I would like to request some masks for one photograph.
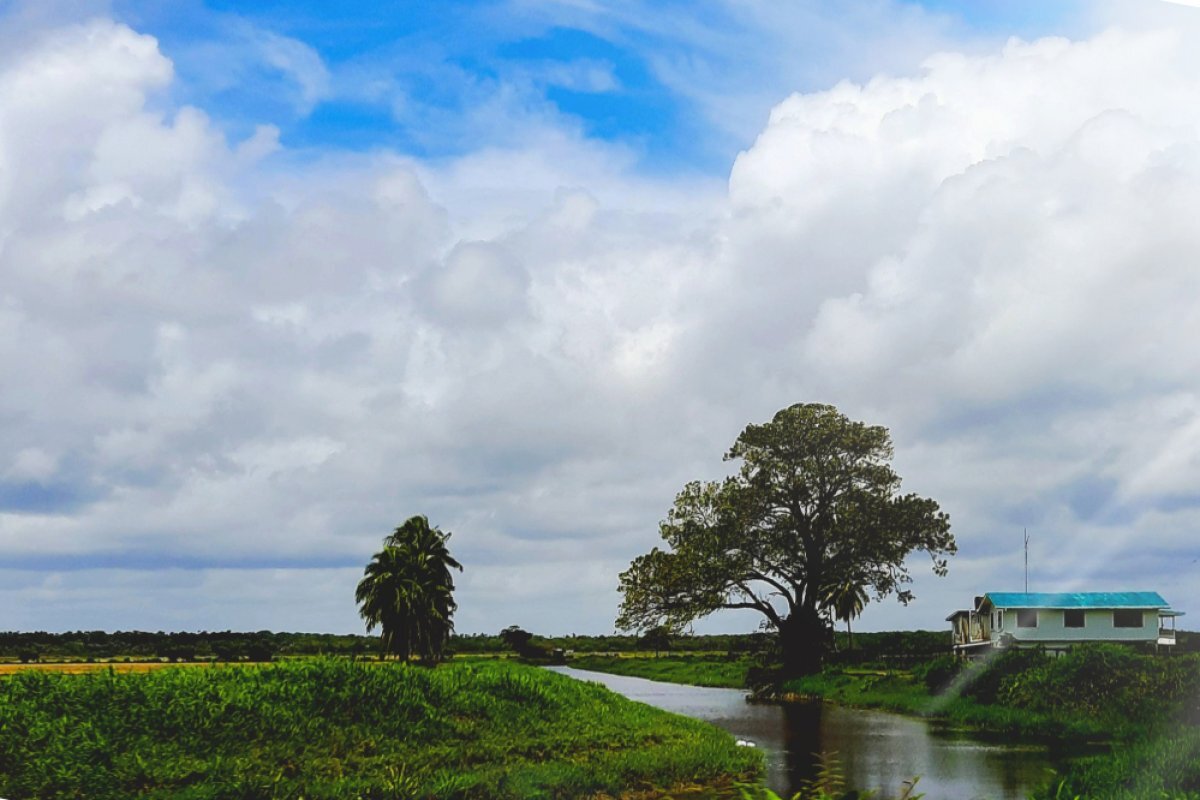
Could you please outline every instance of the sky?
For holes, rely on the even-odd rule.
[[[545,634],[612,632],[618,572],[659,542],[657,527],[685,482],[729,474],[723,455],[743,428],[797,402],[822,402],[892,432],[903,489],[936,499],[950,516],[959,549],[944,579],[913,557],[914,603],[871,602],[855,629],[934,629],[975,594],[1023,588],[1022,531],[1029,530],[1031,590],[1158,590],[1178,609],[1200,614],[1200,227],[1200,9],[1159,0],[934,2],[483,0],[436,3],[0,2],[0,630],[361,630],[352,591],[382,537],[414,513],[451,532],[450,550],[465,566],[457,588],[459,633],[493,632],[514,624]],[[697,632],[754,630],[756,616],[731,612],[696,624]]]

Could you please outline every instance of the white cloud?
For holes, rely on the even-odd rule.
[[[5,479],[20,481],[30,480],[39,481],[49,478],[57,471],[58,461],[54,456],[37,447],[28,447],[17,452],[4,474]]]
[[[332,78],[320,55],[310,46],[298,40],[275,33],[255,31],[253,36],[264,62],[293,80],[298,88],[297,107],[303,113],[310,113],[317,103],[330,97]]]
[[[544,121],[458,159],[422,162],[387,153],[291,160],[271,128],[231,143],[201,109],[161,107],[173,70],[153,40],[115,23],[95,22],[39,37],[0,67],[0,371],[18,377],[0,396],[0,551],[21,586],[4,599],[21,627],[355,627],[351,596],[357,572],[389,528],[416,512],[455,532],[452,547],[464,563],[459,628],[490,631],[514,622],[542,630],[607,630],[614,615],[616,571],[656,542],[656,524],[685,480],[721,475],[720,457],[742,427],[796,401],[826,401],[893,430],[907,488],[938,498],[952,515],[962,551],[945,582],[921,577],[914,609],[872,608],[867,626],[939,626],[946,609],[981,591],[1016,586],[1020,527],[1035,532],[1040,583],[1163,589],[1180,605],[1200,587],[1169,564],[1188,548],[1197,513],[1198,359],[1196,188],[1200,165],[1200,75],[1179,32],[1106,33],[1086,41],[1013,42],[991,53],[938,55],[909,77],[882,77],[783,99],[755,143],[735,162],[728,184],[637,175],[630,153]]]

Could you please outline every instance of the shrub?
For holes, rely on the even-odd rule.
[[[1068,712],[1093,717],[1137,721],[1150,721],[1189,711],[1184,705],[1194,700],[1200,690],[1200,659],[1195,657],[1169,658],[1139,654],[1128,648],[1111,644],[1088,644],[1074,649],[1064,657],[1050,660],[1023,674],[1010,676],[1000,692],[1000,699],[1007,705],[1047,713]]]
[[[1020,675],[1045,663],[1048,659],[1044,652],[1037,650],[1011,648],[990,659],[970,665],[962,695],[985,704],[992,704],[996,702],[1006,681],[1014,676]]]
[[[246,656],[249,661],[254,662],[268,662],[272,661],[274,655],[270,647],[264,644],[255,642],[251,644],[246,650]]]
[[[949,687],[954,678],[961,673],[965,666],[965,661],[953,655],[945,655],[923,664],[913,669],[914,676],[923,682],[926,688],[932,693],[940,693]]]

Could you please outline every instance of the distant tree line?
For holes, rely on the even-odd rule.
[[[269,660],[275,657],[322,655],[351,656],[373,656],[379,652],[379,636],[264,631],[252,632],[74,631],[62,633],[36,632],[0,632],[0,660],[72,660],[128,658],[137,659],[203,660]],[[582,653],[651,651],[654,643],[632,635],[569,635],[565,636],[536,636],[536,642],[552,648]],[[679,652],[717,651],[756,652],[767,646],[769,638],[765,633],[695,636],[672,636],[666,649]],[[451,635],[446,655],[499,655],[513,652],[499,634]]]
[[[373,656],[379,652],[379,636],[283,632],[209,632],[77,631],[62,633],[32,632],[0,632],[0,661],[106,660],[123,657],[138,660],[164,660],[264,661],[279,657],[325,655],[350,657]],[[681,654],[705,652],[769,654],[775,638],[765,633],[702,635],[671,635],[664,640],[656,636],[596,635],[535,636],[532,641],[541,646],[579,654],[614,652],[659,652]],[[852,650],[845,633],[837,633],[832,660],[839,663],[899,663],[917,662],[949,652],[950,632],[946,631],[901,631],[854,634]],[[513,653],[499,634],[451,635],[446,655],[497,655]],[[1200,632],[1178,631],[1174,654],[1200,652]]]
[[[241,661],[268,661],[278,656],[327,654],[353,656],[375,651],[378,641],[376,637],[331,634],[256,632],[215,632],[75,631],[63,633],[31,632],[0,632],[0,659],[26,661],[49,660],[107,660],[114,659],[191,661],[196,660]]]
[[[616,634],[608,635],[581,635],[573,634],[558,636],[533,635],[533,643],[548,647],[581,654],[588,653],[654,651],[658,650],[676,652],[759,652],[770,646],[771,637],[764,633],[689,635],[671,635],[665,645],[655,637]],[[471,634],[452,636],[448,649],[461,654],[492,654],[512,651],[500,634]]]

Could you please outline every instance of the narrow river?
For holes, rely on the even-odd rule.
[[[789,798],[816,769],[815,753],[836,754],[850,789],[877,791],[880,798],[898,797],[905,781],[920,776],[917,793],[924,792],[925,800],[1023,800],[1050,777],[1049,769],[1061,770],[1063,763],[1041,748],[1022,747],[1009,743],[986,742],[959,733],[946,731],[927,721],[889,713],[818,703],[767,705],[746,703],[744,691],[687,686],[561,667],[549,669],[583,680],[595,681],[633,700],[713,723],[741,739],[751,740],[766,754],[767,786]]]

